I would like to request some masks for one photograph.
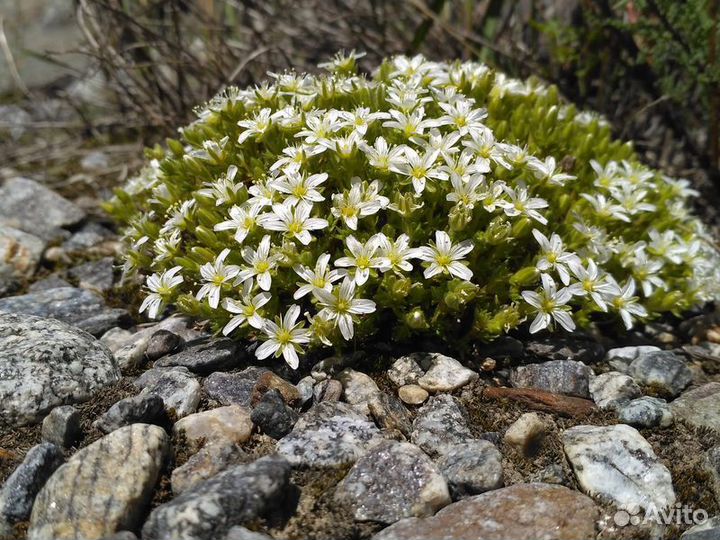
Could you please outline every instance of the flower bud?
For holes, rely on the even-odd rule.
[[[425,330],[429,328],[428,322],[427,322],[425,314],[421,308],[415,308],[405,316],[405,322],[410,329],[419,330]]]
[[[536,283],[539,276],[539,272],[536,267],[525,267],[515,273],[510,279],[510,283],[517,286],[521,286],[525,287]]]

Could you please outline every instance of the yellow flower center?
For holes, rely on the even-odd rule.
[[[436,259],[436,263],[441,266],[445,267],[449,266],[452,262],[452,258],[448,255],[438,255]]]
[[[290,331],[286,329],[282,329],[277,333],[276,340],[283,346],[288,344],[291,343],[292,339],[292,335]]]
[[[270,266],[270,264],[266,261],[259,261],[255,266],[255,270],[259,273],[263,273],[269,270]]]

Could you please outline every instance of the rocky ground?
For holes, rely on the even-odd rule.
[[[201,326],[175,315],[153,324],[139,324],[132,284],[119,287],[118,238],[98,214],[27,178],[11,177],[0,186],[0,478],[0,538],[59,539],[336,539],[655,538],[696,540],[720,538],[720,460],[720,319],[713,313],[694,314],[683,321],[657,322],[629,335],[611,336],[600,330],[571,337],[505,338],[479,348],[461,362],[431,344],[418,344],[415,350],[390,350],[380,344],[350,355],[312,358],[296,372],[279,362],[258,363],[252,345],[214,338]]]

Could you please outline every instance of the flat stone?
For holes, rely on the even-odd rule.
[[[692,372],[683,359],[670,351],[660,351],[641,354],[630,364],[628,373],[637,382],[642,385],[649,386],[673,397],[677,395],[692,382],[693,377]]]
[[[379,393],[379,388],[373,379],[364,373],[348,368],[346,368],[337,375],[337,378],[343,386],[343,397],[346,402],[355,406],[365,414],[369,414],[368,401],[374,396]]]
[[[611,349],[607,351],[604,360],[614,369],[623,373],[628,374],[630,364],[636,359],[643,355],[656,352],[661,352],[661,348],[654,346],[646,345],[644,346],[630,346]]]
[[[473,438],[462,412],[456,401],[451,395],[441,394],[431,398],[427,403],[420,408],[414,421],[411,441],[422,449],[432,457],[443,455],[452,449],[455,445],[467,442]]]
[[[271,516],[287,505],[286,499],[290,489],[290,465],[284,460],[276,456],[268,456],[246,465],[239,465],[220,473],[184,492],[170,501],[154,509],[142,529],[142,540],[215,540],[224,536],[234,526]]]
[[[198,449],[205,444],[225,441],[240,444],[248,440],[251,436],[253,425],[248,408],[236,405],[230,405],[192,414],[185,417],[175,423],[173,430],[175,434],[183,434],[188,444],[192,448]]]
[[[240,526],[237,526],[230,529],[226,535],[223,540],[273,540],[272,537],[262,533],[256,532]]]
[[[185,368],[166,368],[148,370],[134,382],[136,387],[142,388],[140,395],[145,396],[152,395],[159,396],[163,401],[167,413],[177,418],[183,418],[197,410],[201,397],[201,386],[195,377]]]
[[[318,404],[302,415],[291,432],[277,443],[277,451],[294,466],[323,467],[340,467],[352,464],[373,447],[384,440],[384,437],[374,424],[350,405],[340,402],[327,401]]]
[[[472,440],[467,442],[456,445],[438,460],[437,464],[447,482],[452,498],[456,500],[503,487],[503,479],[502,456],[498,449],[491,442],[484,440]]]
[[[573,468],[579,484],[586,493],[604,502],[611,502],[618,506],[634,504],[646,509],[652,504],[659,509],[667,509],[675,503],[675,495],[670,472],[658,459],[650,445],[635,428],[623,424],[608,426],[594,426],[580,425],[567,429],[562,435],[565,454]]]
[[[28,540],[94,540],[121,530],[132,530],[139,527],[147,505],[150,500],[169,446],[168,438],[164,430],[156,426],[135,424],[118,429],[75,453],[69,460],[56,471],[40,492],[33,507],[28,534]]]
[[[161,425],[167,421],[167,415],[165,411],[163,399],[159,395],[149,394],[145,395],[142,394],[122,399],[114,404],[101,416],[92,425],[105,433],[109,433],[124,426],[135,423],[156,424]]]
[[[592,397],[597,406],[602,409],[615,409],[622,404],[641,396],[642,392],[640,388],[631,377],[622,373],[615,371],[611,371],[591,378],[589,384],[589,390]]]
[[[212,339],[204,343],[193,345],[189,344],[184,351],[159,359],[154,363],[154,367],[162,367],[179,366],[186,367],[191,371],[198,374],[205,375],[218,371],[226,370],[241,366],[246,357],[244,350],[234,340],[222,338],[220,339]]]
[[[408,438],[412,430],[412,421],[409,412],[399,399],[384,392],[378,392],[367,403],[369,411],[378,426],[387,430],[397,430]]]
[[[350,507],[356,521],[372,521],[389,524],[408,517],[424,517],[432,515],[438,510],[451,502],[447,484],[440,472],[430,459],[416,446],[407,442],[387,441],[375,447],[356,462],[338,486],[336,492],[336,499],[345,503]]]
[[[253,392],[260,377],[267,370],[264,368],[251,367],[239,372],[234,373],[216,372],[211,374],[203,381],[203,388],[209,399],[222,405],[229,405],[233,404],[248,407],[252,405]]]
[[[67,273],[71,280],[75,281],[80,288],[103,293],[112,290],[114,283],[114,261],[112,257],[107,257],[94,261],[90,261],[70,269]]]
[[[521,415],[506,431],[504,437],[504,442],[516,448],[526,455],[531,455],[535,453],[545,435],[549,431],[551,420],[544,418],[537,413],[532,412]]]
[[[687,391],[671,403],[671,408],[673,415],[693,427],[700,429],[706,428],[712,430],[716,433],[720,433],[720,383],[716,382],[711,382],[697,388]]]
[[[717,540],[720,536],[720,516],[715,516],[700,524],[695,525],[682,534],[680,538],[682,540]]]
[[[0,519],[12,524],[25,521],[29,518],[37,494],[54,472],[64,461],[62,450],[56,445],[49,443],[42,443],[31,448],[23,461],[7,479],[0,493]]]
[[[497,400],[509,400],[518,402],[532,409],[557,414],[561,416],[576,418],[586,416],[596,410],[594,403],[586,399],[563,395],[530,388],[516,388],[488,387],[483,389],[483,398]]]
[[[181,466],[174,469],[171,475],[171,485],[173,494],[177,495],[194,487],[230,467],[249,460],[246,453],[233,442],[220,441],[214,444],[206,445],[193,455]]]
[[[46,242],[37,236],[0,224],[0,295],[4,295],[16,289],[22,281],[30,279],[33,275],[46,247]]]
[[[285,403],[291,406],[300,406],[302,397],[297,387],[271,371],[268,370],[261,373],[257,380],[253,389],[251,403],[253,407],[260,401],[265,393],[273,389],[279,391]],[[310,395],[308,398],[312,396],[312,386],[310,386]]]
[[[388,378],[399,387],[410,384],[416,384],[419,379],[424,375],[424,371],[420,366],[417,359],[420,356],[416,353],[408,356],[404,356],[394,361],[392,365],[387,371]]]
[[[20,177],[16,177],[5,181],[0,187],[0,219],[3,224],[46,238],[51,238],[53,229],[74,225],[85,218],[85,214],[82,209],[53,191],[32,180]]]
[[[29,316],[0,314],[0,423],[18,426],[38,422],[55,406],[85,401],[102,388],[119,380],[120,374],[111,354],[106,347],[89,335],[57,320]]]
[[[253,423],[259,427],[262,432],[275,439],[280,439],[286,435],[291,431],[298,419],[298,414],[286,404],[279,390],[273,389],[264,394],[260,401],[252,411],[251,416]]]
[[[585,398],[590,398],[588,386],[592,370],[582,362],[565,360],[555,360],[542,363],[523,366],[516,368],[511,374],[510,380],[513,386],[519,388],[533,388],[558,394],[562,394]]]
[[[29,286],[28,291],[32,293],[56,288],[73,287],[68,281],[56,274],[51,274],[50,276],[36,281]]]
[[[566,483],[567,479],[564,471],[562,465],[555,463],[542,468],[535,473],[531,475],[529,481],[536,482],[561,485]]]
[[[476,372],[465,367],[459,362],[453,358],[438,353],[434,353],[430,355],[432,359],[426,373],[417,380],[417,384],[429,392],[450,392],[464,386],[477,379],[478,375]]]
[[[81,433],[80,419],[80,415],[77,409],[70,405],[54,407],[43,421],[41,434],[44,441],[54,444],[62,448],[67,448],[73,446],[77,441]]]
[[[127,311],[122,309],[111,309],[106,307],[102,298],[94,293],[86,290],[72,287],[50,289],[22,295],[0,298],[0,313],[12,313],[47,318],[53,318],[77,327],[95,335],[100,335],[113,326],[118,326],[128,315]]]
[[[670,408],[665,400],[647,396],[644,396],[628,402],[618,408],[618,417],[620,422],[641,428],[660,427],[668,427],[672,422],[672,413]]]
[[[471,497],[443,508],[435,516],[423,519],[416,518],[404,519],[374,535],[373,540],[438,540],[442,539],[485,540],[569,540],[596,538],[595,522],[600,516],[599,510],[589,497],[561,486],[536,483],[532,484],[517,484]]]
[[[604,348],[596,341],[584,339],[566,338],[552,336],[544,339],[534,340],[525,343],[525,352],[549,360],[561,360],[576,361],[588,363],[594,363],[602,359],[605,353]]]
[[[398,391],[398,395],[403,402],[410,405],[420,405],[428,399],[429,393],[423,388],[414,384],[410,384],[399,387]]]
[[[149,361],[154,361],[164,356],[176,353],[184,349],[185,345],[185,340],[177,334],[168,330],[159,329],[149,338],[145,354]]]

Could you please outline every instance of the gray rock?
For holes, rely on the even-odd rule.
[[[168,330],[160,329],[151,336],[148,342],[145,354],[149,361],[154,361],[164,356],[176,353],[180,351],[184,348],[185,342],[182,337]]]
[[[550,484],[559,484],[557,485],[565,484],[567,479],[564,471],[562,465],[558,464],[550,464],[531,475],[530,480],[532,482],[538,482]]]
[[[715,516],[707,520],[692,527],[683,533],[679,540],[717,540],[720,536],[720,516]]]
[[[205,481],[152,511],[142,530],[142,540],[214,540],[223,537],[234,526],[270,516],[284,506],[290,487],[290,465],[284,460],[276,456],[267,456],[247,465],[238,465]]]
[[[136,387],[142,388],[140,395],[144,396],[151,395],[159,396],[163,401],[167,413],[179,419],[193,413],[197,410],[201,397],[201,385],[193,375],[185,368],[166,368],[149,370],[140,377],[134,383]]]
[[[429,392],[449,392],[462,387],[477,379],[479,374],[465,367],[459,362],[453,358],[437,353],[432,353],[430,364],[425,374],[417,380],[417,384]]]
[[[196,453],[191,456],[186,463],[174,469],[171,475],[171,484],[173,492],[176,495],[188,490],[232,466],[249,460],[247,455],[235,442],[221,441],[214,444],[205,445]]]
[[[709,474],[711,480],[711,484],[710,486],[714,494],[716,502],[717,500],[720,504],[720,446],[716,446],[708,450],[705,461],[704,466],[705,471]]]
[[[278,390],[274,389],[265,393],[251,413],[251,418],[254,424],[258,426],[262,432],[275,439],[280,439],[289,433],[293,428],[298,419],[298,414],[286,404]]]
[[[274,540],[270,536],[258,532],[252,531],[243,527],[238,526],[230,529],[224,538],[224,540]]]
[[[100,540],[138,540],[136,535],[129,531],[122,531],[116,533],[109,536],[105,536]]]
[[[622,373],[628,374],[630,364],[636,359],[642,355],[661,351],[661,349],[655,346],[645,345],[647,346],[632,346],[610,349],[606,354],[604,360],[614,369]]]
[[[40,492],[33,507],[28,534],[28,540],[88,540],[100,538],[120,530],[131,530],[138,527],[151,497],[169,446],[167,434],[160,427],[141,424],[133,424],[119,429],[75,453],[68,461],[56,471]]]
[[[0,219],[4,224],[48,239],[53,237],[53,229],[74,225],[84,219],[85,215],[84,211],[76,205],[54,192],[34,181],[25,178],[18,177],[7,180],[0,188]]]
[[[96,222],[89,222],[85,224],[67,240],[63,243],[62,248],[68,252],[83,251],[93,247],[105,241],[115,238],[115,234],[107,228]]]
[[[87,334],[59,321],[29,316],[0,314],[0,422],[17,426],[40,421],[52,408],[61,405],[85,401],[100,389],[119,380],[120,374],[111,354],[105,346]]]
[[[335,379],[325,379],[316,384],[313,391],[315,402],[319,403],[329,401],[339,401],[342,395],[343,388],[341,382]]]
[[[19,296],[8,297],[0,299],[0,313],[13,313],[38,317],[53,318],[77,327],[95,335],[100,335],[114,326],[119,326],[121,321],[128,317],[128,311],[121,309],[110,309],[106,307],[102,298],[87,290],[71,287],[44,290]]]
[[[316,363],[311,369],[311,376],[317,381],[322,381],[336,375],[344,369],[353,366],[358,360],[360,355],[345,355],[343,356],[335,356],[326,358]]]
[[[476,540],[559,540],[596,538],[596,521],[601,513],[590,498],[577,492],[561,486],[544,484],[516,484],[511,486],[468,498],[445,507],[434,516],[422,519],[412,518],[397,522],[374,536],[372,540]]]
[[[687,391],[671,403],[671,409],[676,419],[680,419],[694,428],[703,429],[710,429],[716,433],[720,433],[720,383],[716,382],[711,382],[697,388]]]
[[[182,366],[197,374],[206,375],[215,372],[240,367],[247,356],[243,350],[236,341],[229,339],[211,339],[204,343],[190,345],[183,351],[160,359],[155,362],[154,367]]]
[[[579,484],[586,493],[605,502],[611,502],[618,506],[634,504],[646,509],[652,504],[658,509],[670,508],[675,502],[675,495],[669,470],[660,462],[650,445],[636,429],[624,424],[608,426],[575,426],[565,431],[562,436],[565,454],[573,468]]]
[[[589,384],[589,388],[590,394],[598,407],[602,409],[615,409],[620,405],[641,396],[642,392],[640,388],[630,376],[616,371],[611,371],[591,378]]]
[[[92,425],[105,433],[109,433],[124,426],[135,423],[156,424],[161,424],[167,421],[167,415],[165,411],[163,399],[159,395],[149,394],[145,395],[142,394],[122,399],[114,404],[99,418]]]
[[[90,261],[70,269],[67,273],[70,279],[76,282],[80,288],[104,293],[112,289],[114,282],[114,261],[112,257],[106,257],[96,261]]]
[[[250,367],[240,372],[234,373],[215,372],[209,375],[203,382],[203,388],[208,397],[221,405],[228,405],[235,404],[248,407],[251,406],[254,389],[258,379],[263,372],[268,370],[264,368]]]
[[[416,384],[419,379],[425,374],[418,362],[419,353],[415,353],[408,356],[404,356],[394,361],[394,362],[387,372],[388,378],[399,387],[410,384]]]
[[[301,397],[296,386],[271,371],[260,368],[249,368],[243,371],[246,372],[255,369],[260,374],[257,380],[254,388],[251,403],[254,407],[260,401],[265,393],[271,390],[277,390],[286,404],[295,407],[300,405]]]
[[[512,373],[510,379],[513,386],[521,388],[535,388],[558,394],[563,394],[586,398],[590,397],[588,386],[592,370],[582,362],[565,360],[554,360],[547,362],[518,367]]]
[[[50,276],[36,281],[29,286],[28,292],[33,293],[58,288],[72,287],[72,285],[58,274],[51,274]]]
[[[657,427],[668,427],[672,422],[672,413],[670,408],[665,400],[647,396],[643,396],[626,403],[618,408],[618,419],[623,423],[642,428]]]
[[[298,391],[300,398],[299,396],[298,406],[303,406],[313,398],[313,392],[315,381],[311,376],[306,376],[297,383],[296,387]]]
[[[384,392],[378,392],[368,402],[369,411],[378,426],[384,429],[391,430],[397,430],[405,436],[409,437],[412,430],[412,421],[408,410],[395,396],[387,394]]]
[[[692,382],[692,372],[682,358],[669,351],[660,351],[641,354],[630,364],[628,374],[636,380],[639,384],[652,387],[673,396],[677,396],[680,392]]]
[[[46,247],[46,242],[36,236],[11,227],[0,224],[0,295],[4,295],[16,289],[22,281],[27,280],[32,277]]]
[[[318,404],[302,415],[291,432],[277,443],[277,451],[294,466],[325,467],[340,467],[350,465],[385,438],[373,423],[368,421],[366,416],[356,411],[352,406],[339,402],[326,401]]]
[[[348,368],[346,368],[338,374],[337,378],[341,383],[343,387],[343,396],[345,401],[355,406],[364,413],[369,415],[368,402],[374,395],[379,394],[379,388],[373,379],[364,373]]]
[[[424,517],[432,515],[438,510],[451,502],[448,487],[441,473],[428,457],[415,445],[403,442],[387,441],[377,446],[358,460],[338,486],[336,492],[336,498],[350,507],[356,521],[372,521],[390,524],[407,517]]]
[[[47,442],[52,443],[62,448],[68,448],[74,445],[77,441],[81,433],[80,419],[80,415],[76,408],[70,405],[54,407],[42,422],[42,439]]]
[[[502,455],[492,443],[485,440],[473,440],[455,446],[439,459],[437,464],[447,482],[452,498],[456,500],[503,487]]]
[[[411,441],[433,457],[445,454],[456,445],[467,442],[473,439],[462,412],[454,398],[446,393],[432,397],[425,405],[420,408],[414,421]]]
[[[605,353],[604,348],[596,341],[571,338],[551,337],[545,339],[533,340],[525,343],[525,351],[538,357],[550,360],[560,360],[577,361],[591,364],[602,359]]]
[[[114,327],[105,332],[99,339],[103,343],[114,353],[131,339],[134,334],[132,331],[118,327]]]
[[[29,518],[37,494],[54,472],[64,461],[62,450],[56,445],[49,443],[42,443],[31,448],[22,462],[6,481],[0,494],[0,518],[11,524],[25,521]]]
[[[87,153],[81,160],[80,165],[84,170],[92,172],[107,169],[110,165],[110,160],[107,154],[101,151],[98,150]]]

